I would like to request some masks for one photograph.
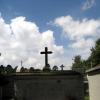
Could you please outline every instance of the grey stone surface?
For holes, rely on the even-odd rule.
[[[83,83],[83,79],[81,75],[79,74],[73,74],[69,72],[64,72],[67,74],[58,74],[60,73],[52,74],[48,73],[44,74],[46,73],[39,74],[41,73],[37,74],[29,75],[30,74],[26,75],[27,74],[17,75],[15,76],[16,80],[14,80],[15,98],[16,96],[17,100],[67,100],[67,97],[72,97],[77,98],[74,100],[83,100],[84,96],[84,92],[83,89],[84,91],[83,87],[84,89]]]
[[[70,71],[55,71],[53,72],[43,72],[25,73],[21,73],[13,74],[6,76],[7,80],[9,80],[9,83],[4,85],[5,86],[0,86],[0,100],[84,100],[84,88],[83,79],[82,75],[76,72]],[[69,97],[73,97],[75,99],[68,99]]]
[[[89,86],[90,100],[100,100],[100,74],[96,74],[98,75],[88,76]]]
[[[90,100],[100,100],[100,65],[97,66],[87,71],[88,76],[87,76],[89,84],[89,88]]]

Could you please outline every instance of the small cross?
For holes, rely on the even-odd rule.
[[[39,53],[44,54],[45,54],[45,66],[49,65],[48,64],[48,54],[52,54],[52,51],[48,51],[48,49],[49,48],[45,47],[45,51]]]
[[[63,64],[60,66],[62,71],[63,71],[64,65]]]

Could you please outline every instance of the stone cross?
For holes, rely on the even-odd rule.
[[[48,49],[49,48],[45,47],[45,51],[40,52],[41,54],[45,54],[45,66],[49,65],[48,64],[48,54],[52,54],[52,51],[48,51]]]
[[[60,66],[62,71],[63,71],[64,65],[63,64]]]

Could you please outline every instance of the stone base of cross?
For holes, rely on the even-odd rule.
[[[47,65],[43,67],[43,71],[50,71],[51,69],[49,64],[47,64]]]

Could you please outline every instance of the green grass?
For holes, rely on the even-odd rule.
[[[85,100],[89,100],[89,96],[85,96]]]

